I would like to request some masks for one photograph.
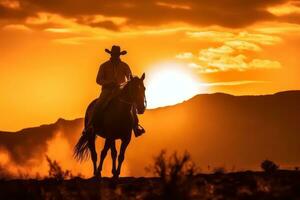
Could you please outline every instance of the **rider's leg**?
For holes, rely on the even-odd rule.
[[[144,133],[145,133],[144,127],[143,129],[139,124],[139,121],[136,108],[134,105],[132,111],[133,121],[133,128],[135,136],[137,137],[143,134]]]
[[[107,101],[108,101],[109,96],[111,95],[111,91],[109,90],[103,90],[100,95],[98,99],[95,104],[94,109],[90,112],[92,112],[89,119],[87,127],[87,130],[89,130],[93,128],[94,123],[96,120],[96,116],[98,116],[101,111],[102,111],[105,106]]]

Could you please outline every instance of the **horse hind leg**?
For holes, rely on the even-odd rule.
[[[97,176],[97,155],[95,147],[95,142],[96,136],[94,135],[92,135],[88,142],[88,146],[90,151],[93,164],[93,172],[94,176]]]
[[[103,166],[104,160],[107,154],[107,152],[111,146],[111,142],[112,144],[111,140],[106,139],[105,142],[105,143],[100,155],[100,162],[98,168],[97,173],[99,176],[100,177],[101,177],[101,173]]]

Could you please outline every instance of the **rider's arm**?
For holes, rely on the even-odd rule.
[[[102,86],[110,83],[110,81],[105,80],[104,71],[104,65],[101,65],[98,72],[96,80],[97,84],[101,85]]]
[[[104,75],[103,70],[103,66],[102,64],[99,68],[96,80],[96,83],[100,85],[103,85]]]
[[[102,87],[105,86],[109,86],[114,85],[114,82],[111,80],[107,80],[105,76],[104,69],[105,66],[102,64],[99,69],[96,80],[97,84],[101,85]]]
[[[126,64],[125,65],[125,69],[126,79],[129,80],[131,79],[129,78],[133,75],[132,74],[130,67]]]

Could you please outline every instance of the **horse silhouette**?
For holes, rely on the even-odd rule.
[[[93,164],[93,173],[95,177],[101,177],[101,174],[103,163],[109,149],[111,150],[112,164],[112,173],[114,178],[118,178],[120,174],[123,161],[124,161],[125,153],[127,147],[131,140],[131,134],[133,129],[134,119],[132,112],[135,108],[138,114],[143,114],[146,108],[145,86],[143,82],[145,78],[145,73],[140,77],[132,77],[118,92],[118,94],[113,97],[99,116],[95,116],[95,122],[94,129],[87,129],[89,119],[96,103],[97,99],[93,100],[89,105],[86,111],[85,118],[85,128],[81,136],[74,149],[74,156],[78,161],[86,160],[89,156],[89,151]],[[95,140],[97,135],[102,137],[105,139],[105,143],[101,153],[99,165],[97,169],[97,153],[95,147]],[[118,159],[118,166],[116,166],[117,152],[115,142],[116,139],[121,139],[121,144]]]

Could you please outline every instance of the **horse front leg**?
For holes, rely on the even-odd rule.
[[[98,176],[101,177],[101,173],[103,166],[104,160],[107,154],[107,152],[111,146],[112,142],[111,140],[106,139],[105,142],[104,146],[101,152],[100,159],[100,161],[97,172]]]
[[[115,145],[115,140],[114,140],[111,145],[111,149],[112,165],[112,171],[113,177],[115,177],[117,173],[115,172],[117,172],[116,167],[117,151]]]
[[[118,178],[120,174],[123,161],[124,161],[125,156],[125,152],[128,145],[131,139],[131,137],[129,137],[125,139],[122,139],[121,147],[120,148],[120,152],[118,158],[118,165],[115,177]]]

